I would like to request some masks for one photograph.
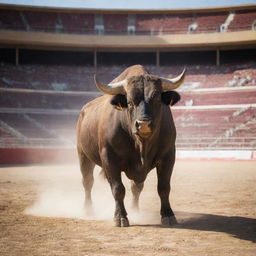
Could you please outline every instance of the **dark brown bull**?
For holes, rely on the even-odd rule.
[[[95,78],[96,87],[106,95],[99,97],[85,105],[81,111],[77,126],[77,146],[80,162],[80,166],[83,177],[83,183],[85,190],[85,204],[88,210],[91,208],[91,191],[93,184],[93,171],[95,164],[100,165],[110,184],[116,205],[114,219],[116,226],[130,226],[124,204],[125,190],[121,177],[121,172],[125,172],[128,178],[132,180],[133,206],[138,209],[138,204],[139,196],[143,188],[143,184],[146,177],[150,170],[156,168],[157,172],[158,182],[157,188],[161,201],[161,221],[163,225],[170,225],[176,222],[174,214],[170,206],[169,200],[170,186],[170,180],[175,159],[175,146],[176,132],[172,116],[169,105],[174,105],[180,98],[178,93],[173,91],[180,86],[183,81],[185,74],[184,70],[178,77],[171,79],[167,79],[151,75],[141,65],[136,65],[128,68],[123,72],[110,84],[106,85],[102,84]]]

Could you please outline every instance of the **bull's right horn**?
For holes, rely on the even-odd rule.
[[[115,95],[120,94],[124,94],[126,93],[124,88],[127,83],[127,81],[126,79],[119,82],[107,84],[103,84],[99,82],[95,74],[94,76],[94,80],[97,87],[100,91],[106,94]]]
[[[183,82],[185,77],[186,69],[184,69],[180,75],[174,78],[169,79],[160,77],[161,81],[162,81],[162,85],[163,91],[170,91],[178,88]]]

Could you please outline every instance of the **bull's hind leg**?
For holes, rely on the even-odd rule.
[[[80,164],[80,168],[83,178],[83,183],[85,194],[85,206],[86,214],[89,215],[93,215],[93,211],[91,195],[91,191],[93,186],[94,180],[93,174],[93,170],[95,166],[95,163],[89,160],[83,152],[78,152]]]
[[[144,186],[144,182],[138,183],[137,183],[133,181],[131,181],[131,189],[133,197],[132,202],[132,207],[134,210],[138,210],[139,208],[139,199],[141,192],[142,191]]]

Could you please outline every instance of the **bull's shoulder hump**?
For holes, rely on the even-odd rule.
[[[120,81],[125,79],[129,79],[130,77],[142,75],[148,74],[148,72],[145,68],[144,66],[137,64],[138,65],[134,65],[127,68],[118,76],[112,81],[110,82],[112,83]]]
[[[83,109],[82,110],[90,109],[96,107],[97,107],[106,103],[106,101],[110,100],[109,99],[109,96],[108,95],[105,95],[98,97],[84,105]]]
[[[92,114],[97,115],[97,113],[103,112],[102,111],[102,109],[105,109],[106,104],[110,101],[110,97],[112,96],[107,95],[103,95],[103,96],[96,98],[93,100],[89,102],[83,106],[80,112],[80,115],[84,116],[85,115],[87,116]]]

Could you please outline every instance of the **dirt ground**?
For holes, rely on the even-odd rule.
[[[127,228],[112,227],[113,201],[108,185],[99,180],[95,174],[96,183],[94,188],[95,208],[96,217],[86,218],[82,207],[83,201],[83,191],[81,181],[81,177],[78,166],[30,166],[0,167],[0,255],[16,256],[43,255],[75,255],[79,256],[112,255],[160,255],[209,255],[256,256],[256,163],[241,161],[205,161],[201,162],[193,161],[177,161],[175,167],[172,182],[171,205],[180,223],[171,228],[163,228],[159,225],[160,221],[159,210],[159,200],[156,190],[156,178],[154,169],[149,175],[141,198],[141,212],[135,213],[129,209],[130,197],[129,182],[125,179],[127,191],[126,203],[131,226]]]

